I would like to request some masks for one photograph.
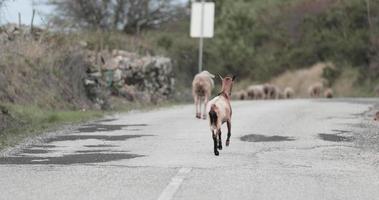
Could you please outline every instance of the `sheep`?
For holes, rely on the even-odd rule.
[[[284,98],[284,94],[283,93],[279,87],[275,85],[272,86],[274,90],[273,91],[272,95],[272,99],[282,99]]]
[[[227,135],[226,146],[229,146],[231,133],[231,122],[232,110],[230,102],[230,99],[233,83],[235,79],[235,76],[231,77],[228,76],[224,78],[220,76],[222,83],[222,88],[220,93],[214,98],[208,102],[207,107],[207,112],[209,115],[209,121],[210,129],[212,133],[212,136],[214,144],[214,153],[217,157],[219,155],[219,151],[217,151],[222,149],[221,130],[221,125],[227,122],[228,133]]]
[[[333,98],[333,90],[331,88],[327,88],[324,92],[324,97],[327,98]]]
[[[237,92],[233,95],[234,100],[235,99],[242,100],[244,100],[248,98],[248,94],[245,90],[241,90]]]
[[[206,105],[211,95],[211,92],[214,86],[214,82],[213,79],[215,76],[207,71],[201,71],[203,72],[197,74],[194,78],[192,84],[192,94],[193,96],[196,109],[196,118],[200,119],[201,117],[201,97],[204,97],[204,106],[203,119],[206,119],[207,115],[206,114]]]
[[[250,99],[263,99],[265,98],[264,87],[263,85],[252,85],[247,88],[247,95],[249,98]]]
[[[379,120],[379,111],[375,113],[375,117],[374,120],[377,121]]]
[[[379,96],[379,85],[375,87],[374,91],[376,96]]]
[[[284,92],[285,91],[279,90],[278,93],[277,97],[278,95],[278,99],[285,99],[286,98]]]
[[[321,83],[316,83],[312,85],[308,88],[308,92],[310,96],[310,97],[314,97],[315,98],[320,97],[323,87]]]
[[[288,87],[286,87],[284,91],[284,95],[286,99],[290,99],[294,97],[294,93],[295,93],[293,89],[294,88]]]
[[[278,96],[277,91],[278,93],[276,86],[272,85],[274,84],[267,83],[263,85],[265,97],[265,99],[274,99],[278,98]]]

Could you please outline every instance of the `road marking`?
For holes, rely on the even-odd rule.
[[[179,188],[187,174],[191,171],[192,168],[190,168],[182,167],[178,172],[171,180],[169,184],[167,186],[163,191],[159,197],[158,200],[171,200],[176,192]]]

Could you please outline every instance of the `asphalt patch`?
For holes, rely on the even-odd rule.
[[[148,125],[146,124],[124,124],[126,125],[120,124],[89,124],[87,125],[82,126],[84,127],[80,127],[76,130],[79,131],[81,133],[95,132],[100,131],[106,132],[111,131],[121,130],[126,127],[143,127]]]
[[[273,135],[274,136],[269,136],[257,134],[250,134],[248,135],[243,136],[240,138],[242,141],[251,142],[276,142],[289,141],[293,141],[296,139],[292,137],[283,136]]]
[[[110,118],[108,119],[96,120],[95,122],[99,123],[104,122],[110,122],[118,120],[115,118]]]
[[[110,145],[104,144],[101,144],[97,145],[84,145],[84,147],[92,148],[96,148],[109,147],[116,147],[116,145]]]
[[[346,133],[350,133],[353,131],[344,130],[336,129],[332,129],[333,132],[336,132],[342,134]]]
[[[33,165],[44,164],[69,165],[74,164],[99,163],[127,159],[131,159],[139,157],[143,157],[143,155],[123,153],[86,153],[84,154],[74,154],[66,155],[59,157],[25,157],[21,156],[5,157],[0,157],[0,164],[15,165],[24,165],[31,164]]]
[[[330,117],[320,118],[323,119],[329,120],[332,119],[356,119],[356,117],[350,116],[352,117],[346,116],[328,116]]]
[[[63,135],[47,139],[46,142],[47,143],[55,142],[60,141],[70,141],[79,140],[94,139],[106,141],[122,141],[134,138],[144,137],[149,136],[153,136],[151,135]]]
[[[45,154],[50,152],[49,150],[43,149],[24,149],[23,148],[22,153],[33,154]]]
[[[353,141],[353,137],[346,136],[342,136],[337,134],[331,134],[322,133],[318,134],[319,138],[325,141],[336,142],[349,142]]]
[[[97,150],[83,150],[75,151],[75,153],[101,153],[104,152],[102,153],[107,152],[112,152],[109,150],[103,150],[99,149]]]
[[[117,153],[125,153],[130,151],[121,151],[105,150],[99,149],[97,150],[81,150],[74,152],[77,153],[104,153],[108,152]]]
[[[53,145],[33,145],[30,147],[41,148],[54,148],[57,146]]]

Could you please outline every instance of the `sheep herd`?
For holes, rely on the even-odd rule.
[[[254,84],[249,86],[245,89],[240,90],[232,94],[231,98],[241,100],[261,100],[290,99],[301,96],[291,87],[281,87],[277,85],[270,83],[265,83],[263,84]],[[192,93],[194,100],[196,108],[196,118],[201,118],[206,119],[208,114],[206,111],[207,102],[208,102],[211,96],[211,92],[214,87],[214,80],[215,76],[207,71],[203,71],[195,75],[192,84]],[[321,82],[317,82],[310,85],[307,92],[310,98],[319,98],[323,97],[328,98],[333,98],[334,94],[332,88],[325,88]]]
[[[246,89],[240,90],[234,93],[233,96],[234,99],[243,100],[258,100],[279,99],[291,99],[296,97],[296,91],[291,87],[284,87],[284,89],[274,84],[268,83],[263,84],[256,84],[248,86]],[[314,83],[308,87],[308,93],[309,97],[314,98],[319,98],[323,97],[328,98],[333,98],[333,90],[330,88],[324,88],[323,84],[319,83]]]

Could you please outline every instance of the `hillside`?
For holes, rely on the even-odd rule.
[[[287,71],[308,68],[318,63],[332,63],[341,75],[346,70],[350,73],[355,73],[357,78],[352,90],[358,89],[365,92],[358,95],[374,95],[374,89],[379,82],[377,78],[379,74],[378,56],[379,16],[375,10],[379,10],[379,2],[371,0],[368,6],[367,1],[353,0],[294,0],[246,1],[242,0],[232,1],[222,0],[216,2],[215,38],[205,40],[204,63],[205,68],[213,73],[228,74],[237,74],[240,78],[252,82],[266,82]],[[151,52],[166,55],[174,60],[174,70],[179,81],[179,87],[188,87],[193,76],[197,71],[197,57],[198,41],[189,37],[189,15],[186,19],[162,26],[156,30],[142,31],[140,38],[145,47]],[[354,94],[354,90],[346,93]]]

